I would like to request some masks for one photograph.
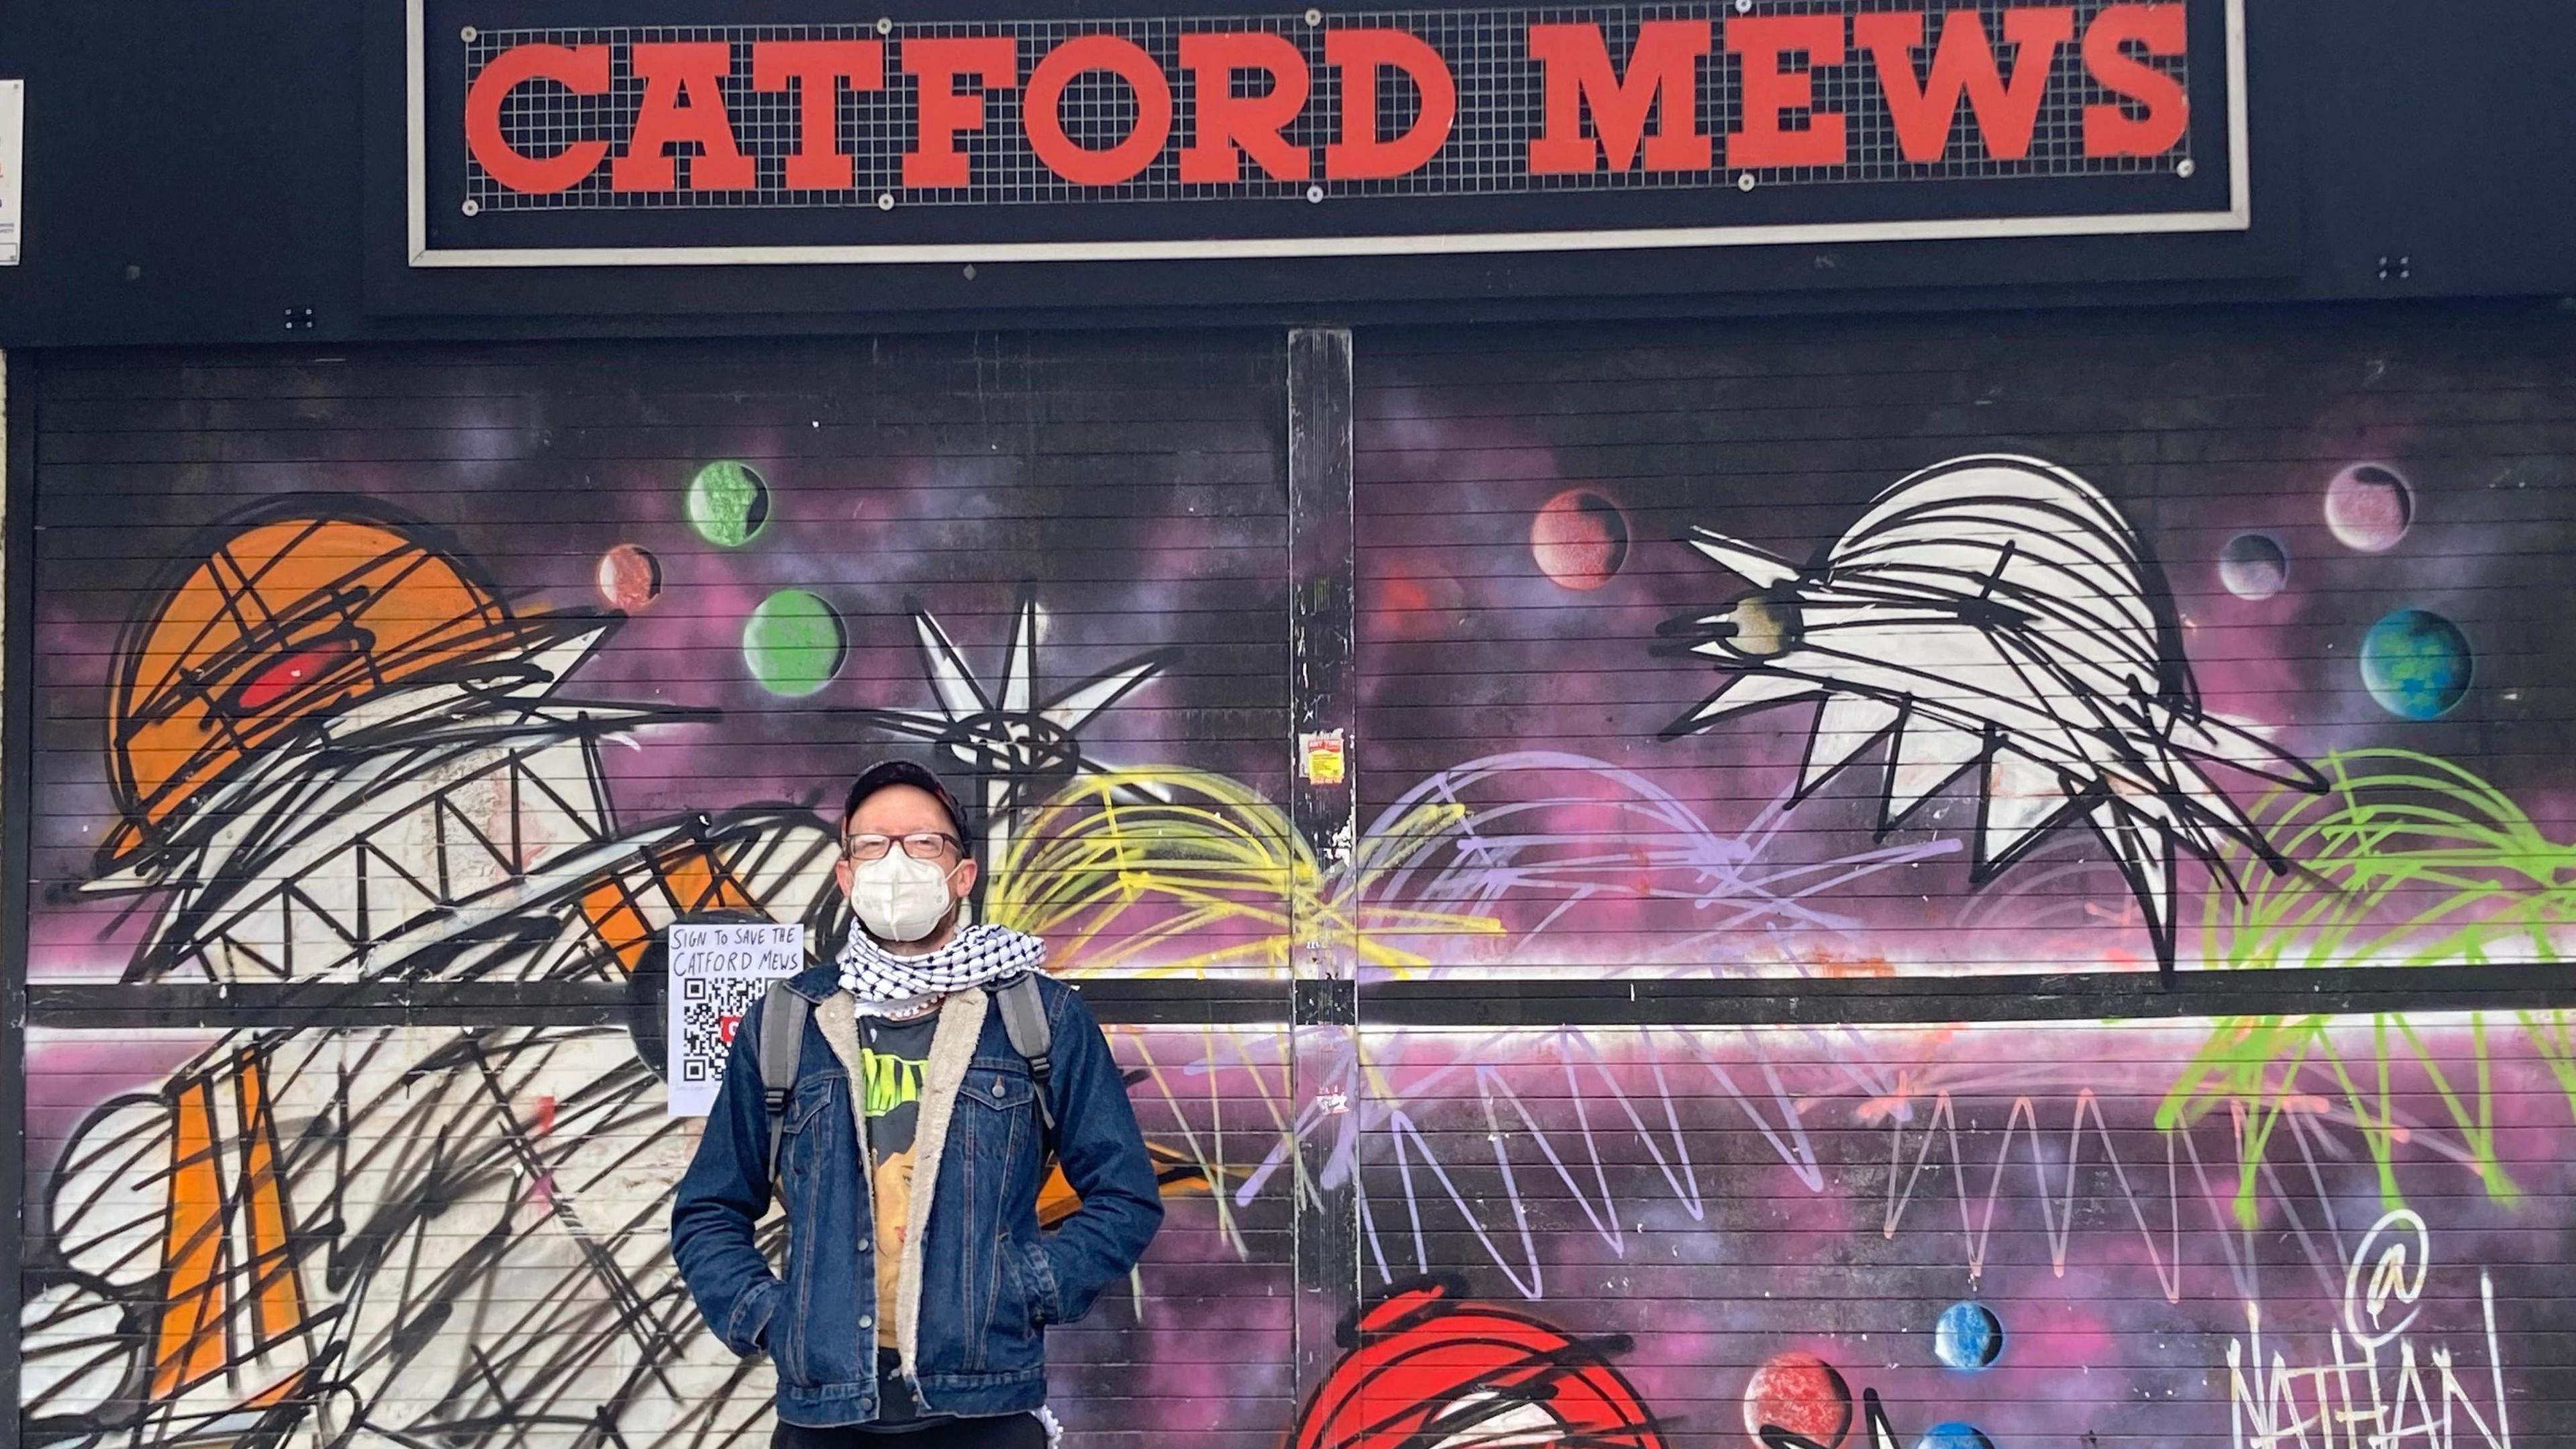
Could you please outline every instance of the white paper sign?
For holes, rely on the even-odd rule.
[[[762,923],[674,925],[668,931],[669,985],[666,1030],[668,1113],[672,1116],[706,1116],[712,1109],[722,1082],[726,1057],[742,1019],[772,981],[804,970],[804,928],[798,924]]]
[[[23,203],[21,176],[23,154],[24,80],[0,80],[0,265],[17,265],[19,261]]]

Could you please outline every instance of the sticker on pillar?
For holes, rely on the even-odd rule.
[[[1301,733],[1299,737],[1299,751],[1306,783],[1319,786],[1341,785],[1346,778],[1344,733],[1340,729],[1317,733]]]
[[[669,1116],[704,1116],[711,1112],[721,1085],[728,1053],[752,1004],[764,993],[770,981],[797,974],[805,968],[804,929],[800,924],[759,923],[674,925],[669,930],[669,980],[666,1041]]]
[[[19,262],[23,201],[22,184],[24,85],[23,79],[0,80],[0,265],[16,266]]]

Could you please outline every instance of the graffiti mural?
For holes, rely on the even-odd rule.
[[[540,427],[501,493],[480,460],[432,469],[433,484],[336,493],[279,484],[293,469],[243,467],[229,486],[121,506],[86,532],[126,587],[112,596],[56,587],[49,696],[103,725],[84,750],[65,740],[62,779],[104,797],[105,812],[47,820],[42,979],[233,990],[258,1024],[113,1042],[71,1029],[42,1032],[30,1051],[49,1128],[37,1150],[22,1331],[22,1437],[47,1444],[757,1444],[768,1434],[767,1365],[737,1362],[701,1330],[667,1255],[668,1196],[696,1133],[662,1108],[660,931],[689,912],[749,912],[807,924],[818,945],[842,930],[826,801],[868,752],[925,744],[978,807],[997,913],[1037,921],[1096,969],[1177,969],[1216,940],[1167,832],[1124,812],[1150,810],[1262,841],[1233,894],[1248,942],[1283,935],[1288,851],[1265,788],[1223,736],[1113,706],[1157,680],[1169,648],[1129,648],[1104,668],[1086,643],[1111,580],[1051,578],[1046,562],[958,584],[953,557],[898,550],[880,579],[848,564],[833,524],[873,506],[944,518],[993,469],[987,439],[1001,425],[966,424],[970,448],[871,491],[812,486],[834,463],[684,459],[635,469],[662,489],[640,512],[526,527],[594,461],[557,462]],[[1243,585],[1184,576],[1276,524],[1227,505],[1205,539],[1150,514],[1179,602]],[[1153,1143],[1167,1194],[1209,1202],[1235,1152],[1225,1122],[1188,1119]],[[362,370],[323,380],[348,396],[268,400],[280,441],[366,405],[379,383]],[[486,1025],[423,1026],[403,1004],[454,987],[527,1003]],[[1256,490],[1271,468],[1263,452],[1165,485],[1202,503]],[[1283,1131],[1284,1070],[1238,1066],[1217,1085]],[[1266,1206],[1222,1203],[1217,1238],[1236,1264],[1276,1230]],[[1064,861],[1106,819],[1147,855],[1089,872]],[[1145,736],[1199,739],[1195,767],[1120,768]],[[568,423],[586,406],[578,372],[530,402]],[[1139,1094],[1172,1087],[1140,1040],[1130,1078]],[[1070,653],[1085,666],[1068,691],[1041,682],[1040,664]],[[443,435],[468,439],[493,426],[469,401]],[[965,661],[1001,626],[988,687]],[[1060,1177],[1036,1207],[1044,1221],[1071,1209]],[[928,599],[965,609],[961,648]],[[1181,1099],[1204,1112],[1225,1099],[1194,1081]]]
[[[682,1161],[654,1074],[620,1030],[374,1028],[228,1032],[153,1090],[102,1103],[66,1142],[44,1198],[45,1241],[31,1259],[23,1370],[27,1434],[35,1441],[437,1437],[558,1412],[669,1423],[724,1421],[723,1388],[741,1372],[702,1351],[670,1264],[603,1188],[644,1161]],[[123,808],[83,890],[150,894],[158,907],[127,977],[297,984],[611,980],[637,969],[659,929],[684,912],[732,908],[796,917],[823,897],[833,858],[829,832],[805,810],[771,808],[621,827],[600,784],[603,740],[680,715],[584,701],[564,687],[617,621],[578,613],[522,615],[452,546],[418,523],[359,500],[301,497],[226,524],[123,639],[109,712],[111,773]]]
[[[1990,457],[1954,459],[1897,482],[1808,568],[1714,532],[1698,531],[1691,545],[1754,587],[1725,611],[1681,621],[1692,654],[1713,658],[1728,680],[1672,732],[1785,702],[1820,700],[1798,780],[1802,797],[1884,739],[1888,759],[1876,830],[1882,837],[1907,822],[1942,787],[1977,773],[1972,884],[1981,884],[2025,855],[2058,824],[2084,820],[2116,863],[2140,906],[2160,964],[2173,965],[2176,851],[2214,861],[2222,839],[2239,845],[2276,876],[2288,867],[2203,770],[2206,761],[2317,793],[2325,784],[2304,762],[2202,710],[2167,591],[2121,515],[2085,480],[2038,459]]]
[[[1368,1049],[1379,1092],[1359,1113],[1365,1278],[1395,1294],[1430,1260],[1627,1349],[1618,1367],[1669,1442],[1971,1447],[1981,1443],[2508,1444],[2555,1420],[2572,1368],[2553,1346],[2575,1286],[2555,1246],[2566,1232],[2572,1107],[2537,1036],[2470,1017],[2425,1015],[2409,1024],[2421,1053],[2393,1063],[2358,1103],[2336,1090],[2382,1028],[2365,1018],[2316,1022],[2316,1051],[2278,1076],[2298,1105],[2272,1108],[2238,1097],[2224,1110],[2170,1121],[2158,1100],[2213,1023],[2100,1026],[1566,1031],[1531,1040],[1461,1032],[1374,1032]],[[1481,1361],[1463,1353],[1437,1361],[1449,1373]]]
[[[65,1007],[31,1025],[21,1438],[45,1446],[755,1446],[769,1433],[766,1364],[735,1362],[699,1326],[667,1263],[667,1198],[696,1130],[662,1108],[658,931],[689,912],[749,911],[834,936],[829,810],[858,761],[895,750],[950,772],[981,826],[981,916],[1044,934],[1068,978],[1160,993],[1157,1023],[1112,1029],[1172,1213],[1129,1287],[1050,1341],[1072,1440],[1232,1449],[2013,1449],[2013,1445],[2502,1446],[2576,1432],[2566,1238],[2576,1225],[2576,1028],[2547,1001],[2409,1003],[2411,984],[2565,961],[2576,938],[2576,775],[2563,750],[2576,642],[2549,628],[2576,456],[2559,370],[2520,346],[2151,334],[2124,351],[2036,322],[2002,337],[1854,323],[1836,347],[1778,333],[1364,346],[1357,429],[1358,829],[1319,845],[1291,817],[1291,597],[1277,359],[1254,348],[959,342],[249,364],[213,373],[118,361],[46,374],[30,975],[168,1025],[112,1033]],[[2369,968],[2408,984],[2299,1011],[2018,1023],[1948,977],[2136,973],[2141,994],[2237,973]],[[1284,1023],[1199,1024],[1193,992],[1280,990],[1317,934],[1349,940],[1361,974],[1352,1074],[1319,1094]],[[1672,982],[1770,977],[1796,1015],[1713,1026]],[[1356,1282],[1298,1284],[1296,1240],[1326,1218],[1354,1232]],[[1903,976],[1942,991],[1913,1021],[1837,1022],[1832,1004]],[[1566,992],[1640,1004],[1618,1027],[1554,1024]],[[1299,1295],[1330,1291],[1342,1338],[1300,1344]],[[1416,993],[1400,1024],[1368,1008],[1388,982]]]
[[[1504,333],[1483,346],[1409,335],[1363,372],[1358,443],[1364,819],[1439,799],[1505,740],[1521,772],[1475,785],[1513,825],[1461,827],[1456,855],[1403,878],[1475,903],[1501,930],[1416,943],[1437,974],[1873,976],[2560,959],[2563,842],[2576,832],[2576,786],[2557,738],[2576,643],[2543,623],[2564,593],[2549,562],[2569,539],[2570,430],[2494,421],[2566,388],[2536,338],[2492,336],[2497,353],[2380,337],[2093,337],[2070,323],[1985,331],[1898,325],[1745,329],[1720,340],[1646,328],[1593,342]],[[2456,881],[2437,868],[2350,866],[2420,805],[2457,815],[2480,852]],[[2381,802],[2356,834],[2330,758],[2389,759],[2415,757],[2423,800]]]
[[[1465,1300],[1454,1283],[1408,1285],[1345,1327],[1348,1350],[1299,1419],[1294,1449],[1387,1449],[1420,1444],[1442,1449],[1510,1443],[1579,1445],[1602,1449],[1664,1449],[1650,1414],[1608,1358],[1632,1346],[1625,1340],[1579,1343],[1527,1314]]]

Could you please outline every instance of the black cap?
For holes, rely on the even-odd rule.
[[[957,800],[932,771],[910,760],[888,759],[870,767],[857,778],[848,795],[840,820],[840,828],[845,832],[850,817],[868,797],[888,787],[909,786],[931,795],[948,815],[954,832],[961,845],[971,848],[973,839],[966,817]]]

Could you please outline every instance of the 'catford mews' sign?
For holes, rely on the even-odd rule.
[[[612,23],[539,0],[414,0],[410,40],[411,252],[416,265],[478,265],[1284,257],[2227,230],[2247,225],[2241,1],[1925,4],[1920,0],[1792,0],[1084,19],[873,18],[815,5],[810,23]]]

